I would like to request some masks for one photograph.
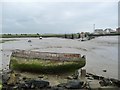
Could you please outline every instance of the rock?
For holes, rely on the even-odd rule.
[[[6,85],[5,84],[2,88],[2,90],[18,90],[17,87],[13,87]]]
[[[31,42],[31,40],[28,40],[28,42]]]
[[[49,82],[48,81],[38,80],[33,80],[32,83],[35,87],[42,88],[48,87],[49,86]]]
[[[115,79],[110,79],[116,86],[120,87],[120,81]]]
[[[20,85],[19,84],[19,88],[30,89],[35,89],[40,88],[38,89],[43,88],[47,88],[49,86],[49,82],[48,81],[38,80],[31,80],[27,81],[24,83]]]
[[[83,82],[81,82],[78,80],[75,80],[68,82],[65,87],[65,88],[70,89],[81,89],[83,84]]]
[[[78,77],[77,76],[73,76],[73,79],[78,79]]]
[[[60,83],[62,84],[58,84],[57,87],[65,87],[66,85],[66,83]]]
[[[57,87],[55,86],[50,89],[51,90],[66,90],[62,87]],[[48,90],[49,90],[49,89],[48,88]]]
[[[105,78],[103,76],[99,76],[99,79],[102,80]]]
[[[15,85],[17,81],[17,79],[15,73],[11,73],[10,77],[7,83],[7,85]]]
[[[103,70],[103,72],[107,72],[107,70]]]
[[[18,88],[18,86],[14,86],[13,89],[13,90],[17,90]]]
[[[67,79],[72,80],[74,78],[72,76],[68,76]]]
[[[86,73],[86,75],[91,76],[92,76],[94,75],[90,73]]]
[[[2,84],[7,84],[8,79],[9,81],[10,76],[6,73],[5,72],[2,76]]]
[[[95,79],[93,77],[89,77],[86,79],[93,80]]]
[[[99,76],[95,75],[91,76],[95,79],[99,80],[101,78]]]
[[[90,77],[90,75],[86,74],[86,77]]]
[[[99,90],[97,89],[101,87],[98,80],[93,80],[89,82],[88,82],[90,90]]]
[[[24,77],[21,79],[25,80],[28,78]]]
[[[44,78],[44,75],[39,75],[38,78]]]
[[[18,89],[31,89],[31,85],[26,83],[22,83],[18,85]]]
[[[103,80],[99,82],[101,86],[107,86],[112,85],[112,84],[111,80],[107,79],[103,79]]]

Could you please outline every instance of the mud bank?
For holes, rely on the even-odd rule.
[[[87,72],[99,75],[104,76],[107,78],[114,78],[118,79],[118,44],[118,36],[105,36],[97,38],[96,38],[92,40],[83,42],[79,41],[81,40],[76,39],[72,40],[70,39],[52,38],[44,38],[41,40],[38,38],[13,38],[19,40],[17,41],[12,42],[7,42],[0,44],[1,48],[2,46],[2,51],[0,51],[2,54],[0,61],[1,65],[1,70],[4,69],[9,69],[8,67],[10,60],[10,56],[13,50],[19,49],[26,50],[35,51],[48,52],[69,53],[78,53],[84,55],[86,55],[86,64],[85,68],[87,69]],[[29,40],[33,41],[30,43],[28,43],[28,39]],[[103,70],[108,70],[105,72],[103,72]],[[8,38],[7,39],[4,38],[6,41]]]

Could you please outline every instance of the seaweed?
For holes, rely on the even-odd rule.
[[[49,74],[53,74],[62,73],[71,72],[75,71],[75,70],[85,66],[86,63],[84,59],[81,58],[81,60],[77,61],[66,62],[58,61],[40,60],[42,59],[28,59],[20,58],[12,57],[11,60],[10,64],[10,68],[14,70],[24,71],[31,72],[40,73]]]

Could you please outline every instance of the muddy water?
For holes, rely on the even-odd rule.
[[[113,36],[109,37],[101,37],[88,41],[82,42],[77,39],[73,40],[69,39],[53,38],[44,38],[41,40],[40,40],[37,38],[17,38],[16,37],[17,41],[11,41],[0,44],[2,46],[2,50],[4,51],[0,51],[0,55],[2,55],[2,58],[0,58],[1,69],[6,69],[8,68],[9,60],[10,62],[10,57],[12,50],[19,49],[38,51],[45,52],[54,52],[75,53],[79,53],[83,55],[86,55],[87,63],[85,67],[87,70],[87,72],[93,73],[95,74],[102,75],[106,77],[109,77],[118,78],[118,37],[116,36]],[[29,39],[33,41],[31,42],[27,42]],[[108,71],[107,72],[103,72],[104,69]]]

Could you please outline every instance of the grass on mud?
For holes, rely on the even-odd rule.
[[[58,61],[60,62],[56,61],[43,60],[37,59],[28,59],[15,57],[11,57],[10,68],[14,70],[25,71],[39,73],[49,74],[60,73],[73,72],[77,69],[81,68],[81,67],[85,66],[85,60],[81,60],[78,62],[72,62],[74,61],[70,62],[66,62]]]

